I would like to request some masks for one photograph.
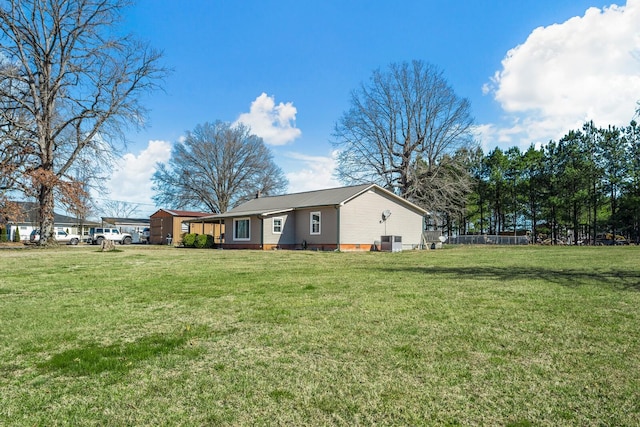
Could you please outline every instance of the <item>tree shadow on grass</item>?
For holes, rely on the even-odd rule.
[[[481,280],[486,279],[501,281],[533,280],[544,281],[570,287],[589,285],[601,285],[623,290],[640,291],[640,271],[621,270],[617,271],[587,271],[576,269],[530,268],[525,269],[489,267],[460,267],[426,266],[424,267],[385,267],[382,271],[393,272],[409,271],[415,273],[422,273],[426,275],[467,280],[477,279]]]

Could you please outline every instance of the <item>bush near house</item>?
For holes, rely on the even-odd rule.
[[[189,233],[184,235],[183,239],[183,243],[184,247],[190,248],[194,247],[197,234],[191,233]]]
[[[19,243],[21,240],[20,232],[18,227],[16,227],[16,232],[14,233],[13,242]]]
[[[8,237],[6,228],[2,227],[1,229],[0,227],[0,242],[6,242],[8,241]]]
[[[195,247],[200,249],[207,248],[212,248],[214,244],[213,238],[211,235],[203,234],[201,235],[197,235],[195,239]]]

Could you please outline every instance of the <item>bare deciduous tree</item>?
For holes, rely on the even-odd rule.
[[[140,204],[130,202],[114,200],[106,200],[101,205],[101,211],[105,217],[120,218],[130,218],[137,214],[137,213],[140,208]]]
[[[441,158],[436,168],[430,168],[426,162],[420,160],[415,167],[421,183],[413,188],[412,199],[427,207],[430,212],[430,221],[433,226],[444,227],[451,232],[451,221],[465,215],[467,197],[473,190],[470,172],[473,163],[478,156],[478,150],[459,149],[452,155],[445,154]]]
[[[167,71],[158,64],[162,54],[128,36],[124,36],[114,27],[127,0],[7,0],[0,5],[0,105],[0,139],[3,151],[16,152],[24,158],[20,168],[15,170],[13,187],[38,200],[42,245],[53,239],[53,212],[55,199],[72,206],[81,203],[77,196],[83,194],[86,183],[78,182],[72,173],[79,157],[91,158],[96,167],[103,167],[124,140],[123,130],[130,125],[139,126],[144,124],[145,109],[137,102],[141,93],[155,88]]]
[[[414,61],[410,63],[391,64],[386,71],[375,70],[370,81],[352,93],[351,108],[343,114],[335,127],[335,145],[339,150],[337,175],[340,180],[349,184],[369,182],[377,183],[401,196],[424,206],[429,210],[434,209],[431,205],[439,193],[451,195],[462,194],[468,186],[467,180],[461,178],[462,169],[453,163],[459,157],[454,154],[460,150],[472,147],[471,127],[473,122],[468,101],[457,96],[443,76],[442,72],[432,65],[421,61]]]
[[[191,208],[208,210],[212,212],[222,213],[242,202],[254,197],[257,192],[266,195],[280,194],[286,191],[288,183],[281,169],[274,163],[272,154],[261,138],[251,134],[250,129],[242,124],[232,125],[218,121],[197,126],[193,132],[188,132],[184,143],[177,143],[174,147],[168,164],[160,163],[152,179],[156,193],[153,199],[158,205],[165,205],[175,209]]]

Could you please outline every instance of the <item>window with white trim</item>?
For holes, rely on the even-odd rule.
[[[272,219],[272,230],[273,234],[281,234],[282,232],[283,218],[281,217],[277,217]]]
[[[246,241],[250,240],[250,218],[239,218],[233,220],[233,236],[234,240],[242,241]]]
[[[310,234],[313,235],[317,235],[321,234],[321,212],[311,212],[310,215]]]

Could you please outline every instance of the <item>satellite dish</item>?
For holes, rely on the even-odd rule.
[[[391,214],[391,211],[389,210],[384,210],[382,213],[382,217],[383,221],[386,221]]]

